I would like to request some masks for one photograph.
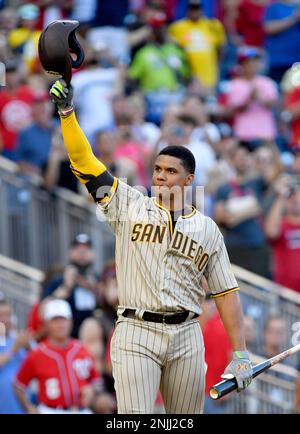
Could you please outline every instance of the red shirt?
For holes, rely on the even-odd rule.
[[[221,376],[231,359],[232,353],[232,349],[229,338],[218,313],[216,313],[212,318],[208,319],[203,329],[203,334],[205,350],[205,360],[207,365],[206,380],[206,386],[205,393],[209,395],[209,389],[215,384],[221,381]]]
[[[99,375],[96,370],[94,359],[87,350],[78,340],[71,339],[66,347],[62,348],[54,346],[47,340],[41,343],[33,350],[28,355],[21,366],[16,378],[16,384],[26,388],[33,379],[37,380],[39,384],[38,402],[42,404],[54,408],[60,407],[66,409],[73,407],[81,407],[81,389],[86,385],[99,379]]]
[[[290,144],[291,148],[300,147],[300,117],[291,122],[291,134]],[[292,107],[292,106],[300,103],[300,86],[297,86],[297,87],[293,89],[285,95],[285,108],[288,109]]]
[[[31,88],[27,86],[20,86],[13,95],[6,90],[0,91],[0,129],[4,150],[14,150],[15,148],[17,137],[17,133],[23,128],[27,126],[31,123],[31,106],[33,98],[33,92]]]
[[[300,274],[299,270],[300,262],[300,224],[293,224],[284,219],[283,218],[281,225],[281,233],[277,240],[272,240],[271,242],[273,253],[273,267],[274,279],[277,283],[297,291],[300,292]]]
[[[238,16],[236,24],[237,31],[242,35],[244,39],[243,43],[246,45],[261,47],[264,45],[265,33],[264,34],[263,24],[264,16],[267,5],[258,4],[250,0],[242,0],[239,6],[238,11]]]
[[[27,323],[27,326],[29,330],[35,333],[41,331],[44,326],[44,322],[42,318],[40,317],[40,313],[39,311],[41,306],[41,302],[37,302],[39,303],[34,304],[29,312]]]

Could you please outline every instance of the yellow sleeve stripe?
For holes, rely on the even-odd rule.
[[[229,289],[220,293],[214,294],[211,295],[211,298],[216,298],[230,293],[233,292],[240,290],[240,288],[238,287],[234,287],[236,288]]]
[[[109,195],[105,197],[100,201],[98,202],[101,206],[102,207],[108,206],[111,201],[113,198],[117,189],[118,185],[118,178],[115,177],[114,180],[113,184],[110,190]]]
[[[193,208],[190,214],[184,215],[182,215],[182,218],[185,219],[189,218],[195,215],[196,214],[196,210],[193,206]]]

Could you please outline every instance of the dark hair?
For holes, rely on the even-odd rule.
[[[195,170],[196,164],[194,156],[190,150],[183,146],[168,146],[164,148],[163,148],[158,155],[167,155],[180,159],[182,164],[187,171],[191,174],[195,174]]]

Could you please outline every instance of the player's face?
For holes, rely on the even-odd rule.
[[[48,337],[53,340],[58,342],[62,342],[69,338],[71,331],[72,325],[72,321],[68,319],[61,317],[57,317],[47,321],[47,327]]]
[[[181,160],[175,157],[170,156],[166,155],[159,155],[156,159],[154,166],[152,181],[155,191],[155,196],[158,197],[158,196],[169,197],[175,191],[173,187],[179,187],[179,191],[182,193],[185,187],[189,186],[193,182],[194,176],[187,171],[182,164]]]

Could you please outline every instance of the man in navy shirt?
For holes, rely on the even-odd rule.
[[[19,164],[22,172],[29,175],[37,174],[41,175],[43,169],[46,165],[51,147],[51,141],[53,132],[56,124],[52,117],[53,112],[51,103],[49,100],[48,95],[43,92],[35,94],[32,109],[32,115],[33,123],[28,127],[22,130],[19,135],[17,146],[17,161]]]
[[[283,0],[281,1],[277,1],[267,7],[264,22],[264,29],[267,36],[265,46],[269,57],[270,75],[272,79],[279,83],[284,73],[294,62],[298,62],[300,57],[300,5],[292,0]]]
[[[43,299],[50,296],[65,299],[70,305],[72,310],[73,322],[72,337],[77,338],[81,324],[87,318],[91,317],[94,311],[97,306],[98,300],[96,289],[96,276],[93,271],[94,257],[94,252],[91,238],[86,234],[78,234],[73,241],[69,253],[69,263],[65,268],[63,274],[54,278],[44,289],[43,295]]]
[[[113,0],[115,1],[107,0],[97,0],[97,9],[95,14],[95,18],[92,26],[108,26],[119,27],[123,26],[124,19],[127,14],[129,10],[129,0]]]

